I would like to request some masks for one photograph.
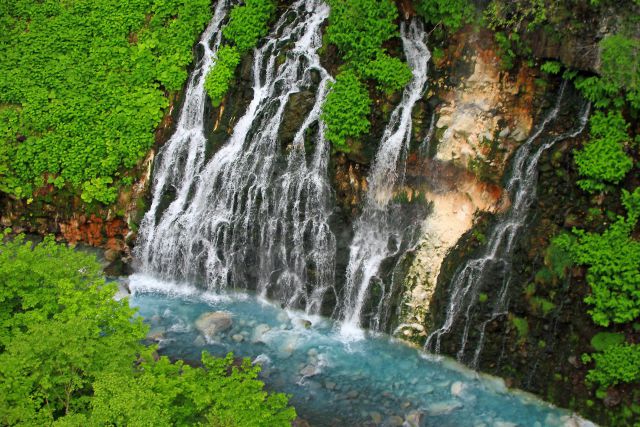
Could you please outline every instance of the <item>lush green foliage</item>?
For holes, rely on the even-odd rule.
[[[90,404],[88,396],[93,382],[102,372],[110,370],[129,370],[142,347],[139,342],[145,335],[146,329],[140,319],[131,320],[134,312],[125,302],[114,301],[115,286],[104,284],[98,263],[86,255],[72,251],[48,239],[33,248],[20,237],[14,241],[2,244],[0,248],[0,346],[0,424],[48,425],[55,419],[67,414],[87,412]]]
[[[257,44],[260,38],[264,37],[268,32],[268,23],[276,8],[276,3],[272,0],[245,0],[244,4],[236,6],[231,10],[230,15],[229,22],[223,30],[224,36],[234,43],[240,53],[244,53],[254,48]]]
[[[241,56],[255,47],[260,39],[268,34],[268,24],[276,9],[276,3],[272,0],[246,0],[243,4],[234,6],[230,13],[229,23],[223,28],[223,33],[226,39],[233,44],[223,45],[218,49],[216,62],[206,75],[205,88],[214,106],[219,106],[235,78],[235,70],[240,62]]]
[[[583,362],[588,363],[592,361],[595,362],[595,368],[589,371],[587,375],[587,381],[598,385],[604,388],[622,383],[628,383],[640,381],[640,345],[636,344],[618,344],[607,348],[604,352],[587,355],[583,355]]]
[[[0,425],[80,425],[85,426],[122,425],[137,426],[160,425],[273,426],[289,425],[295,416],[295,411],[287,406],[287,397],[280,394],[267,394],[257,376],[259,369],[246,360],[241,367],[231,368],[233,355],[221,360],[203,354],[203,368],[191,368],[180,362],[173,364],[164,357],[157,359],[152,356],[153,348],[147,348],[140,344],[148,329],[127,302],[114,300],[115,285],[105,283],[95,258],[57,244],[50,238],[34,246],[20,237],[0,244]]]
[[[397,8],[391,0],[330,0],[331,11],[326,32],[328,42],[336,45],[346,62],[323,106],[323,118],[327,126],[327,137],[337,150],[350,151],[346,141],[348,137],[356,138],[371,128],[368,119],[371,103],[362,80],[369,79],[377,81],[379,89],[389,94],[401,89],[408,83],[413,75],[407,65],[398,59],[388,55],[382,46],[384,42],[399,35],[395,21],[398,16]]]
[[[451,31],[455,31],[470,20],[474,12],[473,5],[467,0],[421,0],[416,5],[416,12],[422,16],[427,21],[435,25],[441,23]]]
[[[383,51],[382,44],[386,41],[398,35],[397,27],[394,22],[398,16],[397,8],[391,0],[329,0],[331,10],[329,18],[329,25],[326,30],[328,41],[336,45],[346,62],[356,63],[360,67],[365,66],[368,62],[376,58],[379,52]]]
[[[518,1],[492,0],[485,11],[484,18],[488,27],[494,30],[501,29],[505,29],[511,32],[517,32],[524,29],[531,30],[546,20],[547,16],[548,6],[544,0],[530,0]]]
[[[559,74],[562,69],[562,64],[556,61],[546,61],[540,68],[543,72],[551,74]]]
[[[216,62],[207,75],[205,81],[205,89],[210,97],[214,106],[219,106],[230,85],[233,81],[235,76],[235,71],[240,61],[240,54],[235,46],[223,46],[218,50]]]
[[[640,187],[632,193],[623,191],[623,203],[628,212],[627,218],[620,217],[602,234],[587,232],[583,230],[574,230],[574,237],[565,234],[557,237],[553,242],[569,252],[576,263],[589,266],[587,274],[587,281],[591,288],[591,294],[584,300],[594,307],[589,311],[595,323],[605,327],[612,323],[623,323],[632,321],[640,316],[640,242],[631,238],[631,234],[640,217]]]
[[[161,119],[168,102],[165,91],[179,90],[187,76],[185,67],[192,59],[191,46],[210,16],[210,0],[133,0],[125,2],[118,0],[35,1],[18,0],[0,3],[0,190],[22,197],[28,197],[48,180],[61,187],[67,184],[74,192],[82,190],[86,201],[113,202],[116,193],[111,188],[124,169],[133,167],[153,143],[153,131]]]
[[[640,40],[634,38],[616,34],[603,39],[600,44],[602,62],[601,71],[601,76],[592,76],[588,77],[580,76],[576,77],[575,84],[589,100],[593,102],[596,107],[605,108],[613,107],[622,108],[626,102],[635,109],[640,109]]]
[[[339,73],[331,87],[323,108],[322,118],[327,125],[326,136],[337,148],[343,151],[349,151],[347,137],[356,137],[368,131],[370,127],[368,117],[370,113],[371,103],[366,87],[360,81],[354,71],[346,70]]]
[[[625,121],[620,112],[611,112],[607,114],[597,111],[590,117],[590,130],[591,138],[581,151],[575,151],[575,159],[580,175],[585,178],[578,181],[578,185],[583,189],[591,192],[604,190],[606,184],[617,184],[622,180],[633,166],[633,160],[624,152],[624,145],[630,138],[627,132],[629,126]]]
[[[150,358],[132,370],[106,373],[94,383],[95,396],[92,402],[92,421],[97,425],[195,425],[253,427],[289,426],[296,416],[295,409],[287,406],[288,400],[284,394],[269,394],[263,390],[263,383],[256,379],[260,368],[252,365],[249,359],[245,359],[240,367],[233,366],[234,359],[232,353],[221,359],[202,353],[203,368],[193,368],[181,362],[171,363],[165,356],[156,361]]]
[[[389,94],[402,89],[412,77],[412,71],[399,59],[380,52],[375,60],[371,61],[362,71],[363,75],[378,82],[378,88]]]

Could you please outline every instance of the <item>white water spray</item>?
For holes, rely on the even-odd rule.
[[[298,0],[282,15],[262,46],[254,51],[253,68],[253,97],[245,113],[237,122],[229,139],[209,160],[205,159],[206,141],[204,134],[204,77],[209,69],[220,41],[220,29],[228,5],[223,1],[218,3],[215,16],[201,40],[205,53],[190,81],[182,114],[176,132],[159,155],[155,170],[152,205],[142,221],[137,249],[144,271],[166,279],[204,281],[209,289],[254,288],[262,295],[278,299],[285,306],[304,306],[310,313],[319,311],[324,294],[334,281],[335,239],[327,224],[331,209],[331,191],[326,175],[329,147],[324,138],[324,126],[318,119],[331,77],[321,65],[317,52],[321,45],[321,26],[328,16],[329,8],[319,0]],[[314,74],[320,75],[314,105],[296,134],[288,156],[282,156],[278,134],[287,102],[292,94],[314,86]],[[163,197],[174,192],[176,196],[167,207],[163,208]],[[305,139],[314,143],[313,153],[307,158]],[[278,65],[280,55],[284,56],[284,62]],[[213,38],[213,50],[207,47]]]
[[[372,284],[384,260],[399,254],[402,246],[403,231],[397,219],[393,217],[390,207],[394,191],[404,178],[405,157],[411,137],[412,125],[411,113],[414,105],[422,97],[427,81],[427,65],[430,58],[430,53],[425,43],[426,35],[421,23],[414,19],[409,25],[401,23],[401,35],[405,54],[413,75],[412,79],[404,90],[402,100],[392,113],[389,123],[385,130],[368,179],[369,186],[365,199],[362,213],[354,225],[354,235],[351,245],[343,299],[340,303],[339,316],[343,321],[341,332],[343,336],[356,338],[362,335],[361,326],[363,309]]]

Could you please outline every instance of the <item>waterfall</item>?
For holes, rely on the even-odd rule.
[[[205,52],[190,80],[177,130],[158,155],[154,173],[152,203],[141,224],[136,252],[144,271],[164,279],[202,281],[210,289],[254,288],[263,296],[278,299],[285,306],[305,307],[308,312],[318,313],[325,293],[334,283],[335,239],[327,223],[332,207],[332,191],[326,175],[329,147],[324,137],[324,126],[319,117],[331,77],[321,65],[317,51],[322,45],[321,26],[328,16],[329,8],[320,0],[298,0],[282,15],[263,44],[253,52],[253,97],[244,114],[237,122],[229,139],[208,161],[205,157],[207,142],[203,132],[205,96],[203,82],[220,42],[220,31],[228,6],[226,1],[218,2],[214,17],[200,40]],[[283,154],[278,133],[290,94],[317,87],[314,104],[297,132],[287,154]],[[313,147],[313,153],[305,153],[305,142]],[[166,195],[174,193],[175,197],[167,206]]]
[[[585,104],[578,123],[574,129],[552,137],[547,141],[536,147],[535,143],[541,136],[549,124],[556,121],[565,93],[567,84],[565,80],[562,85],[555,105],[548,113],[541,123],[515,153],[511,169],[511,176],[506,185],[506,189],[511,198],[511,205],[508,211],[500,218],[493,228],[482,251],[478,256],[468,260],[456,270],[449,287],[450,294],[444,323],[429,335],[424,349],[440,353],[441,338],[452,330],[454,323],[463,315],[464,326],[457,355],[458,361],[463,361],[470,328],[474,324],[479,326],[480,336],[470,364],[473,368],[477,366],[484,342],[485,326],[498,317],[507,313],[508,305],[508,292],[511,282],[512,255],[516,239],[525,227],[531,206],[536,196],[538,172],[537,167],[542,153],[559,141],[579,135],[585,128],[589,113],[589,103]],[[477,301],[480,288],[490,277],[490,271],[501,271],[502,283],[487,319],[479,324],[470,313]]]
[[[383,261],[400,254],[407,246],[405,229],[396,216],[399,205],[392,200],[394,191],[404,178],[406,154],[411,137],[412,125],[411,113],[413,107],[423,94],[427,80],[427,65],[430,58],[430,53],[425,43],[426,35],[420,22],[415,19],[408,26],[404,21],[401,25],[401,36],[405,54],[413,75],[412,79],[404,90],[401,102],[392,113],[390,120],[384,131],[373,165],[368,177],[368,190],[365,197],[362,213],[354,225],[354,236],[350,246],[350,253],[343,296],[338,312],[338,317],[343,320],[341,332],[346,335],[359,335],[363,311],[372,283],[379,271]]]

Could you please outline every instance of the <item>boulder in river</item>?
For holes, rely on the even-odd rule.
[[[445,401],[443,402],[437,402],[430,405],[426,409],[430,416],[434,416],[445,415],[450,413],[464,406],[460,402],[454,401]]]
[[[425,414],[420,411],[411,411],[405,418],[404,422],[403,427],[419,427],[423,425],[424,415]]]
[[[264,342],[263,337],[267,332],[271,330],[270,326],[266,324],[259,324],[259,325],[255,327],[251,340],[254,343]]]
[[[223,311],[219,311],[213,312],[204,313],[196,320],[195,325],[196,327],[205,337],[210,338],[231,328],[233,322],[231,313]]]

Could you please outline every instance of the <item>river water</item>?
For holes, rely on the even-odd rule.
[[[288,393],[300,417],[314,426],[418,425],[423,426],[558,426],[591,425],[526,393],[507,389],[502,380],[477,373],[448,358],[430,355],[385,335],[371,334],[359,341],[344,341],[334,322],[326,318],[306,314],[302,311],[287,310],[250,294],[215,294],[201,290],[191,285],[166,282],[141,274],[129,277],[130,302],[151,326],[150,336],[156,337],[162,354],[198,361],[203,350],[220,357],[232,351],[236,356],[248,357],[262,365],[262,378],[269,390]],[[233,320],[230,328],[209,337],[203,336],[194,324],[203,313],[226,311]]]

